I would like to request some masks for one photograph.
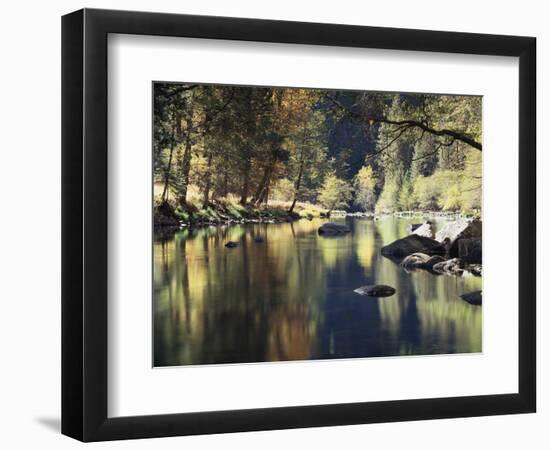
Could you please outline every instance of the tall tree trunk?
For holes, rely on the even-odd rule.
[[[240,204],[244,206],[247,202],[249,191],[250,173],[250,168],[248,167],[249,168],[245,168],[243,175],[243,181],[242,185],[241,194]]]
[[[240,203],[242,206],[246,205],[249,194],[250,186],[250,172],[252,163],[251,163],[253,152],[252,145],[255,145],[255,139],[256,134],[255,123],[256,118],[255,115],[255,109],[253,103],[253,91],[249,90],[246,95],[247,106],[245,124],[246,122],[246,136],[247,138],[243,148],[243,164],[241,171],[243,177]]]
[[[225,171],[224,176],[224,197],[227,198],[229,192],[228,191],[228,175],[227,171]]]
[[[257,205],[261,204],[261,203],[265,196],[265,193],[268,187],[273,169],[276,162],[276,158],[274,155],[265,167],[262,179],[254,196],[252,202]]]
[[[203,209],[207,208],[209,203],[209,198],[211,186],[211,167],[213,156],[213,152],[209,149],[207,160],[207,168],[205,176],[206,180],[205,181],[205,186],[203,200]]]
[[[175,133],[177,125],[179,118],[178,114],[174,114],[174,120],[172,128],[171,136],[170,147],[169,159],[167,167],[165,171],[164,184],[163,192],[161,198],[163,204],[167,201],[167,197],[169,181],[172,163],[174,147],[175,147]]]
[[[185,206],[187,202],[186,201],[189,183],[189,177],[191,165],[192,149],[192,142],[191,138],[192,128],[192,120],[191,115],[186,121],[186,134],[185,145],[182,159],[180,179],[179,202],[181,206]]]
[[[271,176],[271,169],[267,174],[266,178],[264,182],[261,190],[257,198],[256,203],[258,205],[259,205],[266,200],[265,199],[267,196],[267,194],[270,182]]]
[[[293,201],[288,211],[290,213],[292,213],[297,202],[303,174],[305,162],[305,156],[306,130],[307,126],[305,120],[303,123],[303,128],[302,143],[300,157],[300,164],[298,176],[295,185],[295,192]]]
[[[298,176],[295,185],[295,192],[293,201],[288,211],[290,213],[292,213],[294,209],[297,202],[299,191],[300,190],[303,173],[304,165],[304,159],[306,158],[301,157],[300,165],[299,170]]]

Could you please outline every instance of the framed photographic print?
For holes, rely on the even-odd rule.
[[[535,412],[536,364],[535,38],[523,37],[86,9],[62,17],[63,188],[62,433],[84,441],[154,437]]]

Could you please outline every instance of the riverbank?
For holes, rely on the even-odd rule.
[[[371,212],[352,212],[341,210],[333,210],[329,217],[327,210],[319,206],[308,203],[296,203],[294,210],[289,212],[290,202],[273,202],[257,206],[248,204],[244,206],[237,202],[223,200],[209,204],[207,208],[202,208],[191,202],[185,208],[175,207],[169,202],[162,203],[154,208],[154,228],[163,228],[176,229],[188,227],[196,227],[251,223],[278,223],[295,221],[300,219],[329,218],[335,219],[348,217],[363,218],[370,218],[377,220],[392,217],[400,219],[432,219],[451,220],[479,218],[479,214],[475,212],[471,213],[442,211],[399,211],[378,215]]]
[[[154,208],[154,228],[179,228],[224,225],[250,223],[275,223],[290,222],[301,219],[310,219],[327,216],[326,210],[307,203],[297,203],[293,211],[289,212],[290,204],[283,202],[257,206],[248,204],[243,206],[238,203],[227,201],[220,201],[209,204],[207,208],[200,208],[191,203],[184,208],[179,207],[175,208],[169,203],[165,202]]]

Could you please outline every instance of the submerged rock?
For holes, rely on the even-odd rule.
[[[239,246],[239,243],[234,241],[230,241],[225,244],[225,247],[230,248],[235,248]]]
[[[473,305],[481,305],[482,303],[482,291],[476,291],[469,293],[460,295],[461,298],[465,301]]]
[[[264,241],[264,240],[261,236],[258,236],[254,237],[254,242],[259,243],[263,243]]]
[[[408,270],[422,269],[427,270],[432,270],[434,265],[445,261],[443,257],[439,255],[435,255],[431,256],[423,253],[414,253],[406,257],[401,263],[402,267]]]
[[[392,287],[385,285],[368,285],[355,289],[354,292],[360,295],[375,297],[386,297],[395,294],[396,290]]]
[[[409,230],[410,234],[414,234],[425,237],[433,239],[434,235],[434,231],[432,222],[431,221],[427,221],[421,224],[412,224],[409,226]]]
[[[430,256],[423,253],[417,252],[419,253],[414,253],[406,257],[401,263],[402,267],[409,269],[414,269],[419,268],[429,260]]]
[[[438,273],[453,275],[462,275],[465,268],[465,264],[463,260],[459,258],[454,258],[449,260],[438,263],[433,266],[432,270]]]
[[[382,255],[398,258],[403,258],[414,253],[423,253],[429,255],[442,254],[446,253],[445,245],[433,239],[413,234],[404,238],[399,239],[388,245],[382,247],[381,251]]]
[[[472,265],[468,265],[466,268],[467,271],[474,276],[481,277],[482,275],[482,265],[480,264],[470,264]]]
[[[334,236],[343,235],[352,231],[347,225],[333,222],[324,223],[318,230],[318,233],[321,235]]]
[[[445,261],[445,260],[442,256],[438,255],[434,255],[430,257],[430,258],[421,268],[429,270],[433,270],[433,267],[437,264]]]

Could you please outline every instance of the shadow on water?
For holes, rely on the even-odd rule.
[[[316,234],[322,220],[303,220],[293,223],[235,225],[181,231],[154,243],[154,365],[159,366],[364,357],[481,352],[482,308],[464,302],[458,295],[481,289],[482,278],[439,276],[424,272],[407,273],[398,265],[380,255],[381,246],[406,235],[407,220],[390,218],[378,221],[363,219],[346,219],[353,233],[337,238],[325,238]],[[368,284],[387,284],[397,289],[396,295],[378,299],[356,295],[352,290]],[[227,241],[239,242],[238,247],[229,249],[224,246]]]

